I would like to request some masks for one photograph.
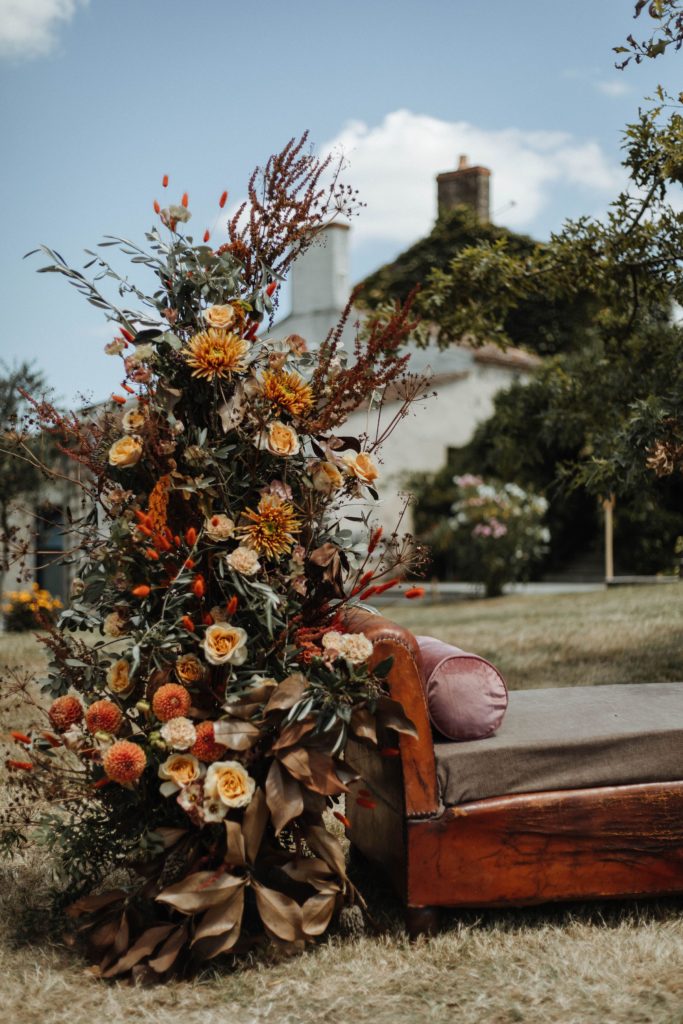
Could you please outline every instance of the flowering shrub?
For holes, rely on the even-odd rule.
[[[470,474],[453,478],[461,493],[451,509],[453,515],[449,522],[454,535],[455,559],[461,577],[484,583],[487,596],[500,595],[504,583],[526,579],[534,565],[545,553],[550,536],[548,529],[541,524],[548,505],[543,497],[524,490],[514,483],[502,484],[487,483],[480,477]]]
[[[413,728],[383,687],[391,662],[377,663],[372,643],[348,626],[347,608],[397,583],[414,558],[411,540],[383,534],[361,510],[376,496],[380,434],[358,438],[338,432],[350,412],[390,384],[401,388],[407,405],[423,383],[406,375],[400,347],[413,326],[406,306],[367,327],[348,362],[337,331],[312,349],[298,335],[272,341],[258,333],[272,307],[279,277],[334,210],[350,213],[354,198],[333,179],[328,191],[319,182],[326,165],[302,153],[301,144],[290,144],[250,183],[248,211],[228,224],[228,242],[215,250],[178,232],[190,215],[188,197],[157,211],[162,224],[148,233],[149,250],[119,239],[120,248],[157,275],[157,291],[147,296],[96,255],[93,282],[48,249],[49,270],[64,275],[118,326],[105,351],[123,362],[121,391],[97,415],[64,416],[46,402],[34,401],[35,415],[57,440],[61,451],[86,468],[86,516],[72,527],[83,552],[72,603],[46,642],[52,656],[46,688],[53,700],[44,723],[14,737],[21,753],[9,760],[19,792],[5,830],[22,842],[36,819],[36,794],[49,792],[55,811],[40,825],[77,897],[68,912],[90,944],[102,977],[179,972],[223,953],[247,951],[264,938],[299,947],[323,933],[337,910],[362,899],[346,876],[343,850],[324,825],[323,813],[358,775],[343,757],[349,735],[372,745],[389,730],[411,733]],[[102,278],[115,278],[124,301],[132,295],[141,308],[120,308],[99,291]],[[105,889],[112,868],[125,868],[129,882]],[[94,644],[78,639],[84,630],[96,632]],[[352,508],[354,532],[343,525]]]
[[[2,612],[4,617],[5,628],[12,632],[17,632],[40,628],[53,622],[57,611],[63,607],[60,599],[51,595],[46,589],[41,588],[35,582],[29,590],[10,591],[3,594]]]

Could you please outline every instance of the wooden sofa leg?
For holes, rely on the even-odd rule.
[[[439,930],[440,918],[438,907],[429,906],[421,907],[409,907],[405,908],[405,921],[406,929],[411,940],[415,940],[420,936],[433,936],[437,934]]]

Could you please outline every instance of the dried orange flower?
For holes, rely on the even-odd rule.
[[[286,412],[293,416],[302,416],[312,408],[314,401],[312,389],[298,373],[286,371],[274,371],[266,370],[263,375],[263,395],[275,409]]]
[[[214,726],[213,722],[205,721],[199,724],[196,728],[196,739],[190,751],[198,759],[206,763],[211,763],[220,759],[227,749],[224,745],[216,742],[214,734]]]
[[[186,717],[191,707],[191,697],[186,688],[178,684],[170,683],[161,686],[155,693],[152,700],[152,709],[159,720],[165,722],[175,717]]]
[[[109,779],[120,784],[130,784],[136,782],[142,774],[146,766],[146,756],[143,750],[136,744],[125,740],[121,740],[114,743],[106,752],[103,759],[104,770]]]
[[[245,357],[250,347],[249,342],[226,330],[217,328],[208,328],[208,330],[197,333],[190,341],[184,354],[185,360],[192,369],[192,377],[209,380],[222,379],[230,379],[234,373],[242,372],[246,368]]]
[[[277,495],[265,495],[259,503],[257,510],[246,509],[242,515],[251,524],[240,526],[237,531],[249,546],[258,553],[273,558],[288,553],[295,541],[294,534],[300,530],[301,523],[291,503],[281,500]]]

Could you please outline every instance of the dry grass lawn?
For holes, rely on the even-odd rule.
[[[376,929],[360,939],[335,936],[292,960],[258,959],[236,971],[217,970],[193,981],[157,989],[139,989],[96,982],[84,973],[84,964],[58,944],[41,937],[40,912],[49,879],[47,867],[34,853],[24,863],[0,867],[0,1000],[2,1019],[23,1024],[73,1024],[176,1021],[180,1024],[278,1024],[436,1022],[467,1024],[679,1024],[683,1019],[683,916],[680,901],[559,907],[448,916],[439,937],[410,946],[401,932],[399,908],[389,891],[376,882],[367,886]],[[500,665],[514,687],[683,678],[683,592],[675,586],[570,596],[507,598],[422,608],[404,602],[386,613],[418,631],[430,632],[482,653]],[[0,637],[0,663],[41,664],[32,640]]]

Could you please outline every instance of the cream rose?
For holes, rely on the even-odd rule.
[[[238,666],[243,664],[247,657],[247,634],[244,629],[221,623],[215,623],[207,628],[203,645],[204,650],[207,661],[213,665],[219,665],[230,664]]]
[[[163,796],[168,796],[193,783],[202,776],[204,769],[196,757],[186,753],[171,754],[159,767],[158,775],[163,781],[160,790]]]
[[[234,571],[246,576],[251,576],[257,573],[261,567],[256,552],[251,548],[244,546],[240,546],[226,556],[226,562]]]
[[[175,663],[175,671],[178,678],[181,682],[189,684],[198,683],[203,679],[205,672],[205,668],[201,661],[193,654],[186,654],[179,657]]]
[[[316,491],[325,494],[329,494],[338,489],[343,485],[343,479],[342,475],[334,464],[327,461],[316,463],[311,476],[313,487]]]
[[[110,666],[107,672],[106,680],[109,690],[113,693],[119,696],[126,696],[133,690],[133,684],[129,676],[129,662],[125,659],[119,659]]]
[[[121,468],[133,466],[140,460],[143,449],[142,439],[137,435],[129,435],[121,438],[114,442],[109,450],[108,460],[110,465]]]
[[[103,631],[105,635],[111,638],[117,638],[125,635],[127,624],[126,620],[122,614],[117,611],[113,611],[106,616],[103,621]]]
[[[255,782],[240,763],[235,761],[226,761],[212,763],[207,772],[204,787],[205,793],[209,800],[220,800],[227,808],[238,808],[246,806],[250,803],[255,789]]]
[[[300,449],[299,437],[293,428],[279,421],[274,421],[267,425],[265,435],[262,434],[259,440],[259,447],[264,448],[273,454],[286,457],[296,455]]]
[[[122,427],[126,434],[135,434],[144,427],[147,418],[144,412],[139,408],[132,408],[124,414],[122,421]]]
[[[194,724],[187,718],[182,716],[178,716],[169,720],[163,724],[161,731],[161,735],[165,742],[171,747],[176,750],[183,751],[187,750],[195,743],[196,737],[196,732]]]
[[[234,323],[237,318],[234,307],[230,305],[214,305],[204,310],[203,315],[204,320],[209,327],[227,329]]]
[[[366,453],[348,453],[343,456],[343,460],[350,475],[355,477],[362,482],[368,484],[372,483],[378,476],[379,472],[371,457]]]
[[[210,540],[218,542],[226,540],[230,538],[234,532],[235,526],[234,521],[225,514],[221,513],[205,518],[204,531],[206,535]]]
[[[328,650],[336,656],[345,658],[350,664],[357,665],[366,662],[373,653],[373,644],[363,633],[353,633],[343,634],[336,631],[330,631],[322,637],[322,645],[324,649]]]

